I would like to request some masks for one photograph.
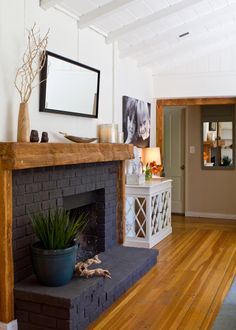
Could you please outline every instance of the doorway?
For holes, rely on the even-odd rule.
[[[167,157],[165,153],[166,151],[168,140],[166,143],[165,139],[169,140],[168,139],[168,134],[165,134],[165,108],[179,109],[180,108],[187,108],[190,106],[215,105],[236,104],[236,97],[227,97],[225,98],[216,97],[212,98],[199,98],[167,99],[157,100],[156,105],[156,145],[160,147],[161,151],[162,159],[164,159],[164,165],[165,163],[165,157]],[[194,199],[192,192],[189,190],[191,186],[189,182],[189,170],[188,166],[184,169],[185,179],[185,189],[182,190],[184,195],[184,208],[183,213],[193,216],[209,216],[215,217],[217,212],[218,217],[222,216],[226,217],[227,215],[224,209],[224,213],[220,210],[214,213],[210,213],[204,209],[199,208],[199,205],[193,207],[191,203]],[[185,160],[187,160],[190,154],[195,154],[195,149],[193,145],[190,145],[186,150]],[[173,185],[173,200],[175,195],[179,196],[178,195],[179,191],[175,192],[175,188]],[[202,199],[199,199],[199,195],[203,199],[205,195],[203,194],[197,194],[199,202],[200,204]],[[172,203],[173,207],[172,212],[177,212],[174,203]],[[189,111],[186,111],[186,122],[188,122],[188,118]],[[165,170],[166,177],[168,174],[168,169]],[[201,166],[197,169],[201,172]],[[190,202],[189,196],[193,196]],[[187,141],[185,141],[184,145],[187,145]],[[186,130],[188,125],[185,125]],[[218,194],[217,192],[217,198],[219,198]],[[193,210],[191,209],[197,209],[197,211]],[[204,204],[205,198],[202,204]],[[168,167],[168,163],[166,166]],[[224,180],[222,184],[225,182]]]

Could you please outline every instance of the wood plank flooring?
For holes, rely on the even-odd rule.
[[[153,329],[176,330],[210,329],[236,273],[236,221],[184,217],[176,215],[172,217],[173,234],[161,242],[156,247],[160,252],[157,265],[123,296],[89,328],[92,329],[101,329],[114,330],[118,329],[129,330]]]

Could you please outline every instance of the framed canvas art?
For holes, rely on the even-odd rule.
[[[123,96],[123,122],[124,142],[127,144],[132,144],[139,148],[144,148],[150,146],[150,128],[151,104],[137,99],[126,96]]]

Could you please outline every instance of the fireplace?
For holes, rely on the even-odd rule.
[[[68,330],[83,329],[95,319],[121,295],[125,292],[156,263],[157,251],[124,247],[117,243],[123,243],[125,206],[124,161],[133,157],[132,146],[115,144],[40,144],[0,143],[0,204],[5,206],[0,211],[0,232],[2,236],[0,243],[0,261],[4,261],[0,273],[0,322],[7,324],[14,319],[14,314],[18,321],[19,330],[32,329],[42,330],[49,329],[59,329]],[[32,272],[29,249],[30,244],[35,240],[30,223],[29,215],[40,210],[45,211],[56,207],[63,207],[70,211],[72,216],[76,212],[90,212],[90,223],[83,237],[80,258],[99,252],[99,256],[102,261],[102,267],[111,271],[112,279],[95,278],[85,279],[76,277],[66,286],[55,288],[50,288],[39,285]]]
[[[75,219],[82,215],[82,214],[87,215],[87,220],[82,232],[79,236],[79,247],[77,259],[79,261],[84,261],[88,259],[93,257],[101,252],[105,251],[106,242],[109,238],[105,236],[104,227],[105,229],[105,189],[98,189],[100,190],[95,190],[78,194],[79,195],[68,196],[63,199],[63,207],[69,212],[71,219]]]
[[[34,169],[13,171],[13,252],[15,283],[16,283],[32,275],[32,269],[30,255],[30,246],[35,240],[29,216],[35,212],[40,211],[44,211],[58,207],[62,207],[69,211],[72,216],[84,212],[89,214],[88,221],[80,248],[80,257],[83,259],[94,254],[105,251],[115,245],[117,241],[116,232],[116,206],[117,202],[116,181],[118,170],[118,162],[106,162],[104,163],[98,163],[39,168]]]

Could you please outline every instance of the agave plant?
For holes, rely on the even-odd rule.
[[[33,228],[37,237],[40,241],[43,249],[52,250],[61,249],[65,249],[74,245],[79,235],[83,230],[86,224],[88,214],[82,214],[76,218],[71,218],[69,212],[63,209],[57,209],[53,210],[49,210],[48,215],[41,212],[36,213],[31,216],[31,220]]]

